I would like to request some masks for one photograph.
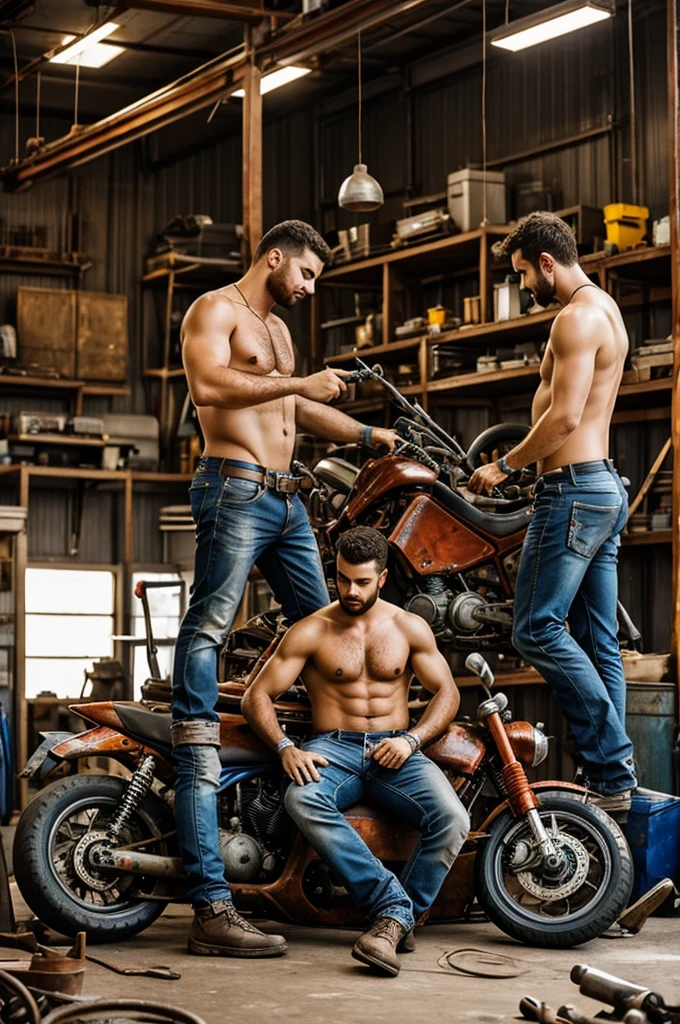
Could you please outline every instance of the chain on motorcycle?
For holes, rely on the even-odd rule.
[[[582,843],[574,837],[566,834],[561,834],[557,837],[553,837],[558,847],[567,854],[567,862],[570,869],[570,874],[568,880],[559,886],[548,887],[539,883],[532,871],[522,871],[516,872],[516,877],[526,892],[546,902],[557,902],[569,897],[579,890],[587,879],[589,864],[589,855]]]
[[[129,822],[132,815],[141,805],[149,790],[153,781],[155,765],[155,756],[146,754],[133,774],[121,802],[121,806],[119,810],[109,822],[107,826],[108,837],[115,843],[119,840],[123,831]]]

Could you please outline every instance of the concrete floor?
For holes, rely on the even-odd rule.
[[[98,966],[88,965],[83,993],[90,996],[153,998],[193,1011],[210,1024],[272,1024],[294,1020],[311,1024],[405,1024],[409,1022],[503,1022],[517,1019],[519,999],[527,993],[550,1004],[554,1008],[571,1001],[592,1015],[603,1006],[579,995],[577,987],[569,980],[570,969],[577,963],[588,964],[661,992],[667,1004],[680,1003],[680,919],[650,918],[639,936],[623,939],[599,939],[577,949],[555,952],[520,946],[486,923],[427,926],[419,932],[416,952],[402,957],[402,971],[396,979],[377,976],[349,956],[357,932],[265,924],[265,928],[286,934],[290,951],[284,958],[256,961],[188,956],[184,949],[192,912],[184,906],[170,907],[149,930],[122,944],[92,947],[91,952],[122,965],[145,966],[163,964],[182,974],[178,981],[119,976]],[[501,980],[483,979],[448,973],[436,964],[444,952],[472,947],[517,958],[528,972],[521,977]],[[31,915],[12,884],[16,920],[27,920]]]

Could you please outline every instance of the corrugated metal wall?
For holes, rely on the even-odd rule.
[[[491,162],[612,124],[615,130],[557,151],[509,163],[505,172],[512,186],[540,180],[553,194],[555,208],[580,203],[599,206],[615,198],[630,200],[626,19],[622,17],[520,55],[489,55],[487,90],[488,157]],[[95,263],[84,277],[84,288],[127,292],[130,302],[130,399],[114,399],[113,410],[146,411],[140,377],[143,355],[139,277],[154,234],[178,213],[205,212],[218,221],[239,221],[241,202],[241,139],[229,125],[223,140],[155,171],[150,160],[155,140],[136,143],[18,196],[0,195],[0,224],[45,225],[48,245],[60,246],[70,199],[82,218],[85,248]],[[481,64],[429,81],[435,65],[422,58],[372,100],[367,89],[364,111],[364,159],[384,187],[387,201],[375,221],[388,221],[401,214],[403,197],[444,191],[448,172],[481,159]],[[324,227],[353,223],[361,218],[336,209],[334,196],[356,161],[356,111],[353,94],[343,109],[341,97],[267,122],[264,134],[264,226],[290,216],[311,220]],[[642,198],[656,217],[667,213],[668,173],[664,4],[635,5],[635,48],[638,157]],[[649,648],[667,648],[670,583],[670,551],[646,549],[624,552],[622,594],[644,626]],[[81,557],[109,562],[120,558],[120,497],[104,493],[87,496]],[[44,493],[31,518],[31,557],[64,554],[68,549],[71,497],[62,492]],[[663,440],[666,423],[616,429],[615,455],[636,489]],[[159,558],[158,496],[141,496],[135,505],[136,558]],[[17,284],[60,287],[58,278],[5,276],[0,281],[1,319],[11,321]],[[467,442],[488,423],[488,410],[462,410],[451,413],[452,424]],[[309,335],[307,310],[299,308],[290,317],[291,328],[304,356]],[[1,118],[3,163],[13,154],[13,121]],[[48,139],[67,133],[67,123],[43,122]],[[59,408],[58,402],[30,399],[33,408]],[[657,335],[665,330],[667,309],[658,312]],[[88,406],[94,411],[106,408],[107,400],[96,399]],[[26,119],[21,126],[22,139],[34,132]],[[447,61],[438,56],[436,70],[447,74]],[[170,130],[181,140],[182,122]],[[639,330],[634,317],[629,319],[633,335]],[[15,399],[13,408],[25,407],[25,400]],[[406,80],[415,83],[410,92],[403,87]],[[522,410],[512,418],[527,419]],[[450,69],[458,67],[452,53]]]

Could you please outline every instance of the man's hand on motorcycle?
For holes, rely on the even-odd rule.
[[[351,371],[338,368],[334,369],[328,367],[303,379],[300,389],[300,394],[305,398],[322,403],[326,403],[339,397],[347,389],[343,378],[349,376]]]
[[[373,446],[384,445],[390,452],[394,450],[395,446],[404,440],[397,432],[392,430],[383,428],[379,428],[373,427],[371,435],[371,442]]]
[[[320,781],[320,774],[315,765],[327,766],[328,762],[326,758],[315,752],[301,750],[293,745],[284,749],[281,755],[282,766],[285,772],[297,785],[302,786],[311,781]]]
[[[501,471],[495,462],[492,462],[476,469],[467,484],[468,489],[480,495],[484,491],[491,496],[494,488],[500,485],[509,478]]]
[[[401,737],[389,737],[380,741],[373,751],[373,758],[383,767],[395,770],[401,767],[414,751],[409,741]]]

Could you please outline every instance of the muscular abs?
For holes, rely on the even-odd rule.
[[[313,732],[318,733],[340,728],[348,731],[375,732],[408,728],[408,688],[412,673],[409,663],[409,646],[396,627],[380,624],[379,636],[374,639],[363,637],[358,626],[356,632],[329,623],[317,654],[307,662],[302,677],[313,704]]]
[[[206,406],[197,410],[205,440],[205,455],[252,462],[277,470],[289,470],[295,442],[295,396],[287,396],[249,408],[229,410]],[[233,303],[238,323],[230,338],[231,354],[229,365],[232,369],[255,375],[291,377],[294,367],[294,353],[288,332],[278,318],[270,314],[267,319],[267,328],[252,311],[225,293],[222,300]]]

